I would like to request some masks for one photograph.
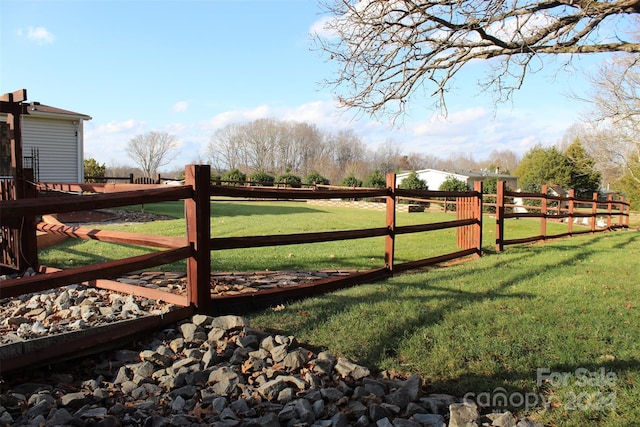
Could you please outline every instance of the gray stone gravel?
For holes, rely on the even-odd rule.
[[[171,304],[131,295],[125,295],[107,290],[79,285],[71,285],[33,294],[27,294],[14,298],[0,299],[0,345],[71,332],[150,315],[160,315],[168,312],[175,307]]]
[[[300,345],[293,336],[275,335],[253,329],[246,318],[235,316],[212,317],[198,315],[158,332],[136,345],[53,367],[34,370],[21,376],[6,377],[0,396],[0,426],[218,426],[222,427],[247,426],[450,426],[541,426],[530,419],[520,419],[509,413],[482,416],[475,404],[450,395],[424,393],[421,377],[397,378],[386,372],[372,374],[368,368],[324,352],[315,352]]]

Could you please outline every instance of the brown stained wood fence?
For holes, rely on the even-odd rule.
[[[607,200],[600,200],[597,193],[593,193],[593,199],[584,199],[576,198],[574,190],[570,190],[567,197],[548,195],[548,186],[544,185],[540,193],[531,193],[508,191],[504,181],[498,181],[496,199],[496,251],[503,251],[506,245],[520,244],[587,233],[593,233],[621,228],[629,228],[630,203],[623,198],[614,201],[613,195],[608,195]],[[540,234],[521,238],[509,239],[505,237],[506,220],[520,218],[540,218]],[[547,230],[548,221],[559,222],[566,222],[568,231],[550,235]],[[540,204],[513,204],[513,198],[538,202]],[[577,220],[583,224],[587,223],[590,228],[575,230],[573,223]],[[598,225],[598,218],[606,220],[606,224]]]
[[[0,209],[0,271],[23,271],[37,262],[37,254],[29,251],[23,251],[22,248],[35,246],[37,244],[35,229],[27,225],[33,223],[35,218],[30,215],[26,215],[19,218],[10,218]],[[16,186],[14,179],[6,179],[0,180],[0,201],[6,201],[15,200],[18,194],[24,197],[35,197],[35,191],[33,185],[29,184],[33,178],[33,169],[25,169],[22,171],[26,184]]]
[[[77,238],[151,246],[166,249],[145,255],[64,270],[57,270],[40,266],[39,275],[0,282],[0,297],[12,297],[81,282],[91,285],[168,301],[191,307],[196,311],[208,313],[218,311],[220,304],[242,303],[242,298],[254,299],[254,295],[211,299],[210,288],[211,260],[212,252],[229,249],[310,243],[384,236],[386,240],[385,249],[385,264],[376,269],[358,273],[346,278],[329,279],[314,283],[313,289],[330,290],[345,286],[390,276],[394,273],[471,255],[481,256],[481,215],[482,191],[451,192],[396,189],[394,174],[387,175],[387,189],[337,189],[329,190],[284,188],[210,186],[210,167],[190,165],[185,169],[185,186],[156,186],[129,184],[72,184],[38,183],[38,189],[92,194],[82,195],[62,195],[55,198],[39,198],[0,202],[4,218],[17,221],[41,215],[144,204],[164,201],[185,200],[186,238],[163,237],[40,223],[32,225],[32,229]],[[210,238],[211,196],[223,196],[237,198],[288,200],[385,197],[387,205],[386,223],[378,227],[355,230],[221,238]],[[459,251],[409,262],[396,263],[394,259],[395,239],[402,234],[433,231],[448,228],[463,228]],[[187,296],[163,295],[162,291],[145,291],[134,285],[110,281],[105,278],[174,262],[187,258]],[[465,207],[456,220],[436,223],[402,226],[396,226],[396,202],[400,197],[426,199],[445,197],[457,197],[460,204]],[[310,285],[287,291],[294,297],[308,296],[313,292]]]

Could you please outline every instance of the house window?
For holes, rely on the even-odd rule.
[[[11,165],[11,146],[9,134],[9,127],[8,123],[4,122],[0,122],[0,176],[12,176]]]

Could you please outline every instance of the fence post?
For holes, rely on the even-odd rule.
[[[607,208],[608,212],[607,219],[607,229],[611,229],[612,214],[613,202],[613,194],[609,194],[607,198]]]
[[[544,195],[541,199],[541,215],[542,213],[541,222],[541,233],[543,241],[545,241],[547,236],[547,229],[546,224],[547,226],[548,208],[548,201],[547,197],[548,191],[548,185],[544,184],[541,188],[541,193]]]
[[[626,201],[627,204],[625,208],[626,216],[625,225],[627,229],[629,226],[630,215],[631,209],[631,201],[632,200],[628,199]]]
[[[599,195],[598,192],[594,192],[592,196],[593,201],[592,204],[592,209],[591,228],[591,232],[595,234],[597,222],[597,215],[598,199]]]
[[[134,175],[135,174],[131,173],[129,175],[129,183],[132,184],[134,183]]]
[[[386,175],[387,194],[386,201],[386,224],[388,231],[385,244],[385,266],[391,274],[393,271],[394,260],[395,242],[396,209],[396,196],[395,192],[396,186],[396,174],[390,173]]]
[[[475,231],[474,236],[476,247],[476,257],[482,257],[482,242],[483,220],[483,181],[476,181],[474,184],[474,189],[478,194],[475,198],[475,203],[474,216],[478,221],[475,227]]]
[[[573,222],[575,210],[575,200],[574,202],[575,194],[575,189],[570,189],[568,193],[569,200],[568,201],[568,232],[571,237],[573,233]]]
[[[18,252],[16,256],[18,270],[23,274],[30,266],[35,270],[37,269],[38,261],[37,236],[35,222],[35,216],[25,216],[18,231],[19,241],[17,242]],[[24,180],[21,182],[16,182],[16,187],[21,186],[22,188],[21,192],[24,199],[36,198],[35,186],[32,184],[34,177],[34,169],[26,168],[22,170]]]
[[[193,187],[193,196],[185,200],[185,215],[188,241],[193,250],[193,254],[187,261],[187,295],[190,303],[198,313],[208,313],[212,306],[210,285],[211,279],[210,244],[210,198],[209,193],[210,165],[186,165],[185,170],[185,184]]]
[[[499,252],[503,251],[504,247],[503,240],[504,242],[504,227],[505,195],[504,197],[505,189],[505,181],[497,181],[496,208],[496,251]]]
[[[618,205],[619,209],[618,209],[620,213],[618,222],[620,227],[623,227],[624,225],[624,213],[626,212],[626,208],[624,204],[625,200],[625,198],[621,196],[620,201],[620,203]]]

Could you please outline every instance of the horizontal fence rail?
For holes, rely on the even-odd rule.
[[[334,187],[330,188],[281,188],[249,186],[210,185],[209,167],[191,166],[185,170],[185,184],[180,186],[98,183],[37,183],[36,188],[40,191],[53,191],[63,194],[54,198],[40,198],[2,202],[3,221],[19,223],[28,215],[32,216],[128,206],[175,200],[185,200],[186,238],[147,235],[60,224],[48,224],[41,222],[34,225],[34,230],[51,234],[77,238],[162,248],[168,250],[131,258],[55,272],[43,266],[40,271],[49,273],[28,278],[10,280],[0,284],[1,296],[12,297],[24,293],[62,286],[80,281],[87,282],[102,280],[107,273],[111,276],[185,259],[188,265],[188,303],[205,312],[211,308],[210,282],[202,277],[210,276],[211,252],[230,249],[313,243],[377,237],[385,237],[385,265],[380,267],[390,275],[393,270],[404,271],[414,265],[426,265],[462,256],[480,255],[481,246],[478,238],[473,248],[465,247],[453,253],[397,265],[394,261],[395,236],[453,228],[463,229],[470,226],[481,228],[481,216],[474,212],[475,217],[444,222],[404,226],[395,226],[396,204],[400,198],[435,199],[444,197],[471,198],[481,201],[481,191],[452,192],[417,190],[404,190],[396,188],[394,175],[389,175],[387,188],[373,189]],[[384,200],[387,206],[387,221],[383,226],[362,229],[274,235],[215,238],[210,237],[210,212],[211,196],[221,196],[244,199],[281,200],[342,199],[378,198]]]
[[[620,228],[628,228],[629,222],[630,203],[624,199],[614,200],[612,194],[604,201],[595,192],[592,199],[575,198],[575,190],[568,190],[568,196],[562,196],[547,194],[550,188],[546,185],[542,186],[541,193],[525,192],[518,192],[507,190],[505,181],[499,181],[497,186],[496,203],[496,251],[502,251],[506,245],[521,244],[588,233],[593,233]],[[540,219],[540,235],[506,239],[505,234],[505,220],[522,218]],[[548,221],[559,222],[566,222],[567,228],[565,232],[550,234],[547,230]],[[585,229],[574,229],[574,223],[589,227]],[[603,224],[598,224],[598,218],[605,220]],[[580,218],[588,220],[580,224]],[[535,200],[540,204],[531,204]],[[516,199],[522,203],[515,203]],[[612,220],[617,216],[617,221]],[[525,204],[525,200],[531,201]]]
[[[384,264],[370,270],[357,272],[345,277],[331,278],[286,289],[260,291],[263,303],[285,299],[298,298],[387,277],[410,270],[469,256],[482,256],[483,196],[495,198],[496,220],[496,247],[501,251],[505,245],[531,242],[569,235],[628,227],[630,204],[623,200],[590,200],[541,194],[508,191],[503,182],[499,182],[497,195],[482,195],[482,183],[477,183],[472,191],[457,192],[401,189],[396,187],[395,175],[388,174],[386,188],[376,189],[323,187],[301,188],[284,188],[249,186],[211,185],[209,166],[190,165],[185,168],[185,179],[182,185],[85,183],[39,183],[24,194],[35,194],[35,190],[59,192],[57,197],[32,197],[25,199],[0,201],[3,227],[10,229],[14,235],[33,235],[33,239],[21,239],[20,253],[25,254],[22,266],[30,266],[40,273],[34,276],[0,281],[0,298],[10,298],[76,283],[168,301],[186,309],[180,312],[185,316],[194,312],[217,314],[248,306],[255,307],[258,294],[211,296],[211,259],[222,250],[316,243],[351,239],[384,238]],[[247,200],[379,199],[385,208],[384,225],[361,229],[217,238],[211,236],[211,206],[220,201],[220,197]],[[185,237],[168,237],[38,222],[37,217],[42,215],[110,208],[183,200],[185,207]],[[145,246],[162,249],[148,254],[62,270],[38,265],[35,231],[77,238]],[[186,295],[175,295],[168,292],[113,281],[109,278],[186,259],[187,269]],[[396,242],[409,233],[425,233],[455,228],[456,251],[400,263],[396,261]],[[396,225],[398,203],[402,200],[424,206],[431,202],[452,205],[456,213],[456,220],[408,225]],[[505,221],[516,218],[541,219],[540,235],[505,239]],[[567,232],[551,235],[546,231],[547,221],[567,221]],[[573,230],[573,221],[582,219],[586,220],[590,228]],[[533,200],[538,203],[524,204],[523,200]],[[601,228],[597,226],[598,220],[605,222]]]

